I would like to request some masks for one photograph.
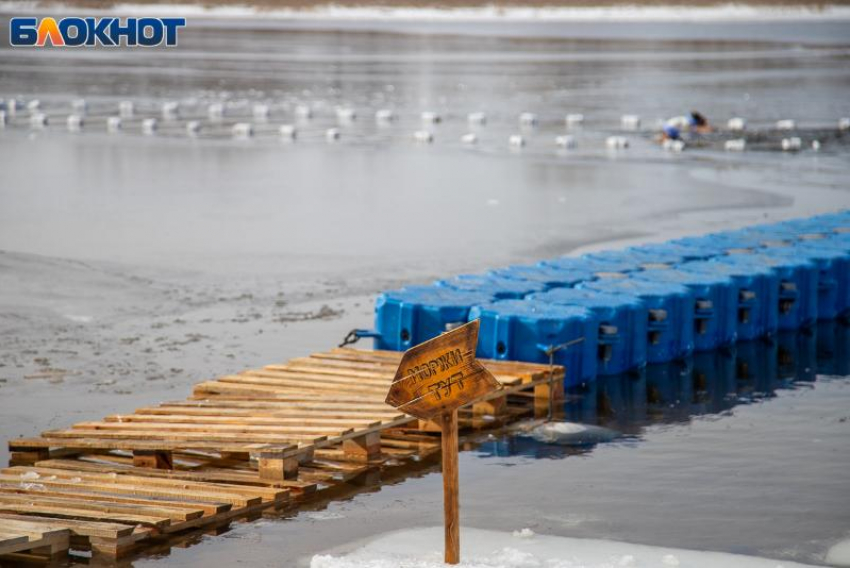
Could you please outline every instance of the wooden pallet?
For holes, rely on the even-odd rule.
[[[5,561],[25,560],[34,556],[52,559],[67,555],[70,545],[71,532],[68,528],[51,526],[26,519],[0,518],[0,566]]]
[[[0,470],[0,532],[6,520],[32,519],[71,531],[72,541],[99,553],[118,557],[134,549],[138,543],[199,527],[224,524],[230,520],[306,499],[325,489],[355,482],[382,465],[439,452],[438,428],[405,415],[383,402],[402,354],[394,352],[336,349],[197,384],[190,398],[137,409],[133,414],[109,415],[102,420],[77,423],[70,428],[44,432],[41,437],[11,440],[12,467]],[[504,388],[460,411],[460,424],[464,429],[496,427],[520,416],[546,411],[551,397],[563,396],[564,368],[503,361],[482,361]]]

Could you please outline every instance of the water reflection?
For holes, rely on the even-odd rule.
[[[820,322],[815,328],[795,332],[783,332],[768,340],[741,342],[729,348],[712,352],[697,353],[686,360],[651,366],[637,373],[610,377],[599,377],[595,382],[568,390],[560,417],[567,422],[602,427],[621,433],[616,443],[633,443],[639,440],[644,430],[651,425],[683,423],[702,415],[720,415],[738,405],[762,401],[776,396],[776,390],[796,388],[815,381],[817,374],[850,375],[850,327],[841,322]],[[531,437],[528,426],[502,438],[485,442],[478,448],[483,456],[522,455],[537,458],[557,458],[589,452],[598,441],[566,430],[562,439],[550,442],[552,435]]]

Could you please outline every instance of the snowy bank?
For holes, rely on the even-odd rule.
[[[676,549],[592,539],[583,539],[536,535],[528,529],[508,533],[468,528],[462,528],[461,533],[461,568],[670,568],[679,566],[690,568],[714,568],[726,566],[740,568],[800,568],[808,565],[733,554]],[[445,566],[442,561],[443,527],[430,527],[404,530],[386,534],[345,556],[317,555],[311,560],[310,568],[437,568]]]

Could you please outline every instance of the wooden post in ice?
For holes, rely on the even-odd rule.
[[[442,450],[445,532],[445,563],[458,564],[460,560],[460,545],[458,459],[458,408],[471,403],[481,397],[501,388],[500,384],[475,358],[479,327],[480,323],[476,320],[411,348],[404,353],[386,399],[386,403],[422,420],[431,420],[439,416],[442,432]]]
[[[444,493],[445,562],[449,564],[458,564],[460,560],[459,493],[458,462],[458,414],[456,409],[443,414],[441,419],[442,435],[442,469]]]

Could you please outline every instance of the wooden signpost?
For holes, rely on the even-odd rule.
[[[439,420],[442,430],[442,456],[444,495],[445,537],[445,563],[450,564],[459,564],[458,447],[458,408],[467,404],[501,387],[497,380],[475,358],[479,327],[479,321],[475,320],[414,347],[404,353],[386,399],[387,403],[415,417],[425,420]]]

